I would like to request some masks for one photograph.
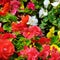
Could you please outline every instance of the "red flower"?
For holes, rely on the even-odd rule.
[[[7,60],[12,54],[13,56],[13,54],[15,51],[13,44],[8,40],[3,41],[5,40],[0,40],[0,59],[3,60]]]
[[[56,52],[52,52],[51,54],[51,58],[48,59],[50,60],[60,60],[60,54],[57,50]]]
[[[12,1],[10,0],[0,0],[0,4],[4,5],[6,3]]]
[[[38,39],[38,43],[42,44],[41,45],[45,44],[49,44],[50,43],[50,39],[45,37],[41,37],[39,41]]]
[[[0,34],[0,39],[2,39],[3,34]]]
[[[12,25],[12,31],[20,31],[20,34],[24,29],[24,28],[28,27],[26,25],[21,23],[17,23],[13,22]]]
[[[19,29],[17,23],[13,22],[12,25],[12,30],[15,31],[19,31]]]
[[[48,46],[44,46],[42,51],[41,51],[39,56],[41,56],[39,57],[43,59],[41,60],[46,60],[46,59],[50,54],[50,46],[46,45]]]
[[[0,11],[0,15],[7,15],[5,14],[9,11],[10,7],[9,3],[4,4],[4,7],[2,9],[2,11]]]
[[[50,56],[49,60],[60,60],[60,54],[54,47],[51,52],[51,58]]]
[[[2,39],[7,39],[12,38],[16,38],[16,36],[10,33],[5,33],[4,35],[3,33]]]
[[[42,31],[41,30],[38,26],[30,26],[30,27],[25,29],[23,32],[23,36],[28,39],[30,39],[34,37],[35,36],[41,35],[40,36],[42,35]]]
[[[50,57],[49,60],[60,60],[60,54],[56,48],[54,47],[52,47],[52,49],[50,53]]]
[[[35,6],[34,3],[30,2],[28,2],[27,7],[29,9],[35,10]]]
[[[0,32],[4,32],[3,28],[1,26],[0,28]]]
[[[9,33],[3,33],[5,34],[0,34],[0,40],[3,39],[3,40],[11,38],[16,38],[16,35]]]
[[[26,49],[22,50],[18,53],[19,57],[20,55],[24,56],[28,56],[28,59],[26,60],[38,60],[39,53],[36,48],[32,47],[33,48],[27,48],[29,47],[25,48]]]

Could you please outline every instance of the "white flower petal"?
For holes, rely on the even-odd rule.
[[[48,0],[44,0],[44,7],[47,8],[50,3],[50,1]]]
[[[59,5],[59,2],[55,2],[51,3],[51,5],[55,7]]]
[[[44,13],[44,16],[47,16],[48,14],[48,12],[46,10]]]
[[[38,21],[39,20],[35,17],[37,16],[29,16],[29,20],[28,20],[27,24],[32,25],[37,25]]]
[[[41,18],[42,17],[44,13],[44,9],[42,7],[39,12],[39,17]]]
[[[60,4],[60,0],[55,0],[55,2],[59,2]]]
[[[45,11],[42,7],[39,12],[39,17],[41,18],[48,15],[48,11]]]

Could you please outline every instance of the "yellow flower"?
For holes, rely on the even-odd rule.
[[[54,33],[55,27],[52,27],[49,31],[52,33]]]
[[[47,37],[50,38],[55,35],[54,34],[55,27],[52,27],[47,34]]]
[[[52,38],[50,37],[54,36],[54,34],[50,32],[47,33],[47,38]]]
[[[57,45],[53,44],[50,46],[50,49],[51,51],[54,46],[60,53],[60,49]]]
[[[60,39],[60,31],[58,31],[58,35]]]

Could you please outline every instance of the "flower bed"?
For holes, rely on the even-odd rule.
[[[60,0],[0,0],[0,60],[60,60]]]

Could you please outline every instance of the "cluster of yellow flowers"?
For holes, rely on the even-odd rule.
[[[54,36],[55,28],[56,27],[51,27],[53,28],[50,28],[48,33],[47,34],[47,38],[50,38]],[[59,30],[57,34],[59,38],[60,40],[60,32]]]

